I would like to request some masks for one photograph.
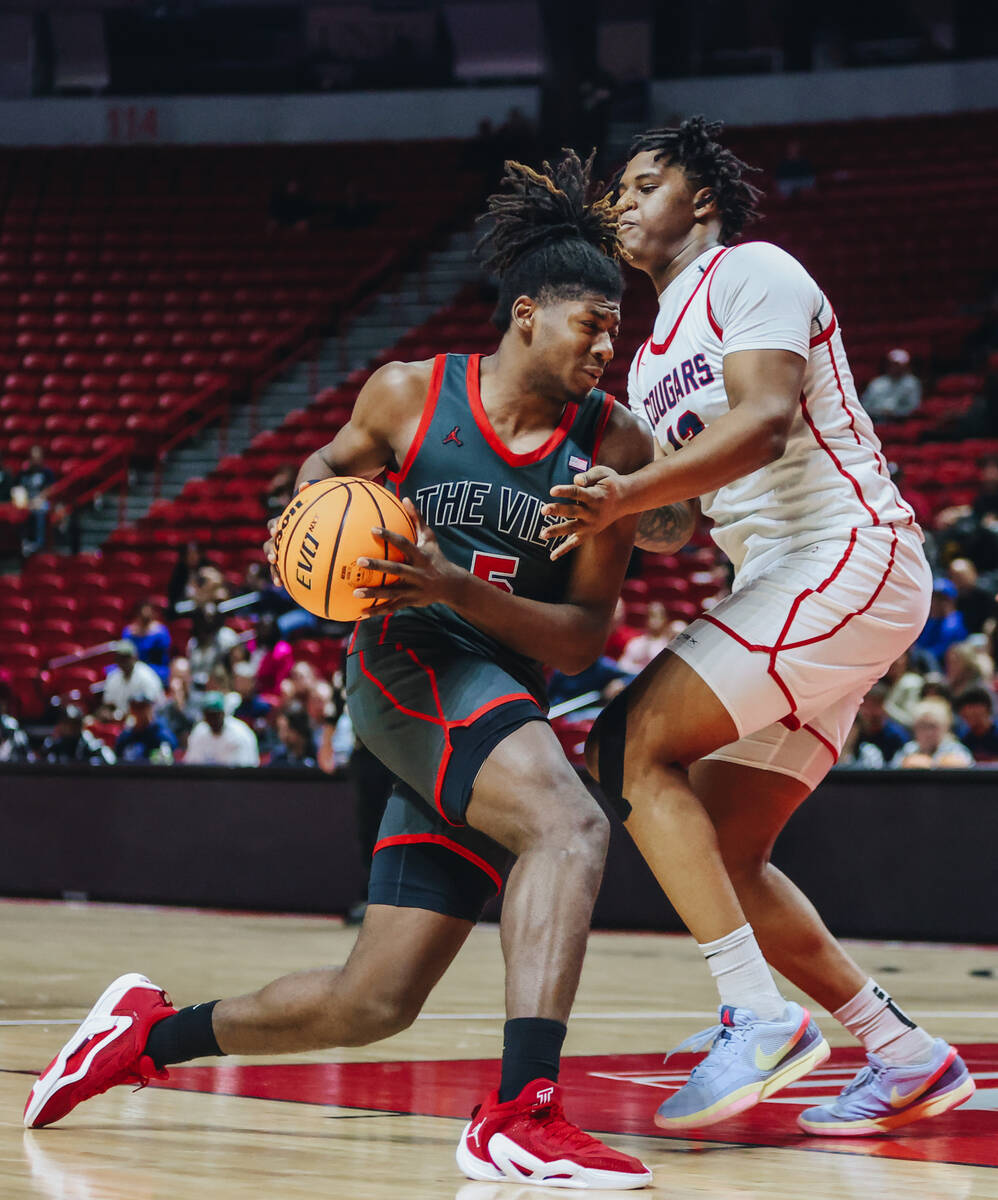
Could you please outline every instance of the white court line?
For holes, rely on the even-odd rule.
[[[0,1020],[0,1027],[32,1026],[35,1025],[41,1026],[56,1025],[76,1025],[80,1024],[81,1018],[71,1018],[69,1019],[50,1019]]]
[[[607,1020],[618,1021],[641,1020],[690,1019],[717,1020],[717,1010],[682,1011],[678,1010],[644,1011],[627,1010],[595,1013],[591,1012],[573,1012],[570,1016],[570,1021],[585,1020]],[[998,1011],[965,1011],[959,1010],[945,1011],[909,1010],[911,1014],[921,1019],[945,1019],[998,1020]],[[505,1013],[496,1012],[452,1013],[421,1013],[418,1020],[505,1020]]]
[[[595,1013],[591,1012],[573,1012],[569,1020],[612,1021],[666,1020],[675,1019],[716,1019],[718,1012],[703,1010],[692,1011],[676,1010],[644,1011],[627,1010]],[[911,1014],[921,1019],[942,1020],[987,1020],[998,1021],[998,1011],[973,1011],[951,1010],[927,1011],[910,1010]],[[505,1012],[493,1012],[447,1013],[421,1013],[417,1019],[427,1021],[497,1021],[505,1019]],[[44,1019],[0,1020],[0,1027],[78,1025],[81,1018],[64,1019]]]

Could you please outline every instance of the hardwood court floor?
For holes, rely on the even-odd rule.
[[[355,933],[328,919],[114,906],[0,902],[0,1195],[5,1200],[319,1200],[549,1200],[563,1192],[526,1186],[470,1183],[459,1175],[453,1160],[454,1144],[472,1103],[494,1084],[501,1026],[502,964],[496,928],[477,929],[413,1029],[373,1047],[271,1059],[222,1059],[172,1070],[171,1085],[134,1093],[120,1088],[92,1101],[49,1130],[24,1131],[20,1114],[34,1074],[44,1067],[111,978],[129,969],[143,972],[167,988],[178,1005],[245,991],[289,970],[344,960]],[[855,953],[932,1031],[969,1047],[980,1089],[965,1108],[884,1139],[819,1141],[797,1134],[793,1119],[801,1106],[837,1089],[855,1069],[856,1054],[843,1049],[798,1089],[694,1140],[654,1136],[650,1115],[682,1074],[674,1062],[662,1068],[663,1051],[714,1020],[712,988],[700,955],[688,938],[611,933],[593,935],[562,1069],[572,1116],[620,1148],[639,1155],[655,1170],[654,1186],[636,1195],[684,1200],[868,1198],[950,1200],[998,1196],[998,955],[993,949],[857,943]],[[851,1043],[825,1015],[822,1025],[833,1047]]]

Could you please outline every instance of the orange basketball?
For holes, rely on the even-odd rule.
[[[398,577],[356,566],[359,557],[399,560],[403,555],[386,539],[378,539],[370,532],[374,526],[390,530],[416,542],[415,528],[401,501],[383,487],[360,478],[338,477],[313,483],[302,488],[283,512],[274,536],[278,570],[287,591],[299,605],[315,615],[339,622],[356,621],[372,601],[353,596],[354,589],[393,582]]]

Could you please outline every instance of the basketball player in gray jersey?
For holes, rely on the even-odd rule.
[[[212,1054],[269,1054],[371,1043],[408,1027],[467,937],[509,865],[500,931],[506,964],[506,1021],[500,1086],[475,1110],[458,1146],[458,1166],[472,1178],[588,1188],[638,1188],[652,1180],[643,1164],[582,1133],[564,1117],[557,1082],[561,1047],[580,972],[607,845],[607,820],[566,759],[545,717],[541,662],[575,674],[594,660],[605,644],[638,518],[612,525],[563,562],[550,562],[540,509],[551,486],[598,462],[625,474],[651,461],[651,438],[628,411],[594,388],[613,353],[621,292],[615,215],[606,203],[588,203],[589,169],[570,153],[543,174],[508,163],[503,192],[489,201],[495,224],[482,242],[485,262],[501,279],[495,321],[503,335],[495,354],[385,365],[365,384],[348,425],[302,465],[297,483],[339,475],[387,476],[418,523],[416,544],[388,535],[405,553],[395,586],[368,590],[373,615],[358,625],[347,658],[348,701],[359,736],[402,781],[388,803],[373,861],[368,909],[354,949],[343,968],[308,971],[277,980],[252,995],[174,1010],[156,985],[136,974],[115,981],[33,1089],[24,1117],[29,1127],[50,1124],[88,1097],[121,1082],[143,1083],[170,1064]]]

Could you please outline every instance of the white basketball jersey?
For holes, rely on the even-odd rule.
[[[787,553],[829,537],[848,537],[854,528],[895,523],[916,527],[913,513],[891,481],[872,423],[858,400],[835,315],[825,295],[796,259],[771,243],[751,242],[728,248],[713,247],[688,266],[664,291],[652,336],[640,347],[631,365],[628,386],[630,408],[650,425],[666,456],[673,454],[729,410],[723,371],[724,355],[740,350],[784,348],[807,359],[802,392],[783,455],[778,460],[701,498],[703,511],[714,523],[713,538],[746,581]]]

